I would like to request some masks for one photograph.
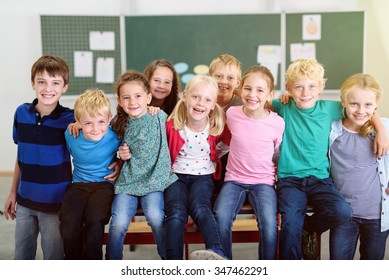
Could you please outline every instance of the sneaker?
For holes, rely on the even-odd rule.
[[[303,229],[302,242],[302,251],[303,259],[306,260],[318,260],[320,256],[319,253],[319,249],[317,240],[317,236],[316,232],[314,232],[310,233],[304,230]]]
[[[209,250],[197,250],[192,252],[189,256],[189,260],[227,260],[227,258],[220,254],[212,250],[208,249]]]

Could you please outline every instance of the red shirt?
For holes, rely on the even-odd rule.
[[[221,141],[228,145],[229,145],[231,137],[230,133],[226,125],[221,135],[215,136],[209,135],[208,140],[210,147],[210,160],[216,163],[216,169],[213,175],[215,179],[220,179],[221,169],[221,163],[217,153],[216,147],[217,143]],[[184,144],[184,140],[180,135],[178,130],[174,129],[174,120],[172,119],[167,122],[166,127],[166,132],[169,150],[170,152],[171,162],[172,166],[181,149]]]

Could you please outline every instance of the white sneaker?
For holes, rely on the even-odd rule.
[[[193,251],[189,256],[189,260],[228,260],[225,257],[217,253],[212,250],[195,250],[197,251]]]

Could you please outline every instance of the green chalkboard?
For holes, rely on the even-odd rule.
[[[70,77],[69,88],[67,94],[76,95],[80,94],[88,88],[99,88],[108,93],[114,92],[113,83],[100,83],[96,82],[96,64],[97,58],[114,58],[114,81],[121,72],[121,63],[120,38],[120,17],[116,16],[53,16],[43,15],[40,17],[41,23],[42,47],[42,53],[60,56],[66,60],[70,67]],[[74,51],[92,51],[93,55],[93,73],[92,77],[75,77],[74,68]],[[103,31],[114,32],[114,50],[90,50],[90,45],[89,36],[91,31]]]
[[[287,67],[290,63],[290,44],[314,42],[316,47],[316,58],[325,66],[327,79],[326,89],[336,90],[349,75],[363,71],[364,55],[364,12],[331,12],[327,13],[312,13],[321,15],[321,40],[309,41],[303,40],[302,31],[302,17],[311,13],[287,13],[284,22],[280,13],[264,14],[224,15],[153,16],[124,16],[124,32],[121,33],[120,16],[41,16],[42,53],[62,56],[69,64],[71,69],[71,77],[68,93],[73,94],[79,94],[86,89],[92,87],[97,87],[109,92],[113,92],[113,84],[96,83],[95,71],[93,77],[74,77],[74,51],[89,51],[89,31],[110,31],[115,33],[115,49],[111,51],[93,51],[94,71],[97,57],[111,57],[115,59],[114,74],[115,79],[121,72],[121,65],[126,64],[127,69],[144,70],[148,63],[156,59],[166,58],[174,64],[184,62],[189,68],[179,75],[183,76],[193,74],[195,65],[209,65],[212,59],[223,53],[228,53],[234,56],[242,62],[244,72],[249,67],[257,63],[257,51],[259,45],[281,45],[285,54],[285,60],[281,63]],[[283,68],[279,65],[278,77],[276,89],[280,89],[284,77]],[[125,58],[121,56],[120,43],[120,34],[125,35]]]
[[[126,52],[126,62],[127,68],[143,71],[147,64],[156,59],[164,58],[169,60],[174,64],[183,62],[189,66],[187,73],[191,73],[196,65],[209,65],[212,59],[223,53],[227,53],[233,55],[242,63],[243,71],[249,67],[257,63],[257,49],[259,45],[280,45],[281,39],[281,14],[248,14],[244,15],[219,15],[163,16],[125,16]],[[184,76],[186,72],[179,75]]]
[[[326,72],[325,75],[327,79],[326,89],[331,90],[339,89],[344,80],[349,76],[355,73],[363,72],[364,52],[364,12],[333,12],[329,13],[312,13],[310,14],[321,15],[321,39],[312,41],[303,41],[303,15],[311,15],[307,13],[286,14],[286,62],[288,66],[290,62],[290,44],[295,43],[301,43],[314,42],[316,46],[316,58],[324,67]]]

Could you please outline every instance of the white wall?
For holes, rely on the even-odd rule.
[[[6,1],[2,0],[0,4],[0,33],[2,37],[0,45],[0,110],[1,114],[0,131],[0,172],[13,170],[16,152],[16,146],[12,140],[12,128],[14,109],[23,102],[31,102],[34,96],[30,83],[30,67],[41,54],[40,15],[143,15],[224,14],[236,14],[293,11],[305,12],[322,11],[338,11],[355,10],[365,8],[379,18],[375,18],[368,31],[375,31],[368,34],[368,38],[381,42],[384,35],[384,26],[388,26],[388,21],[385,16],[383,5],[388,12],[388,1],[374,0],[318,0],[314,1],[310,0],[211,0],[108,0],[18,0]],[[384,71],[388,69],[388,59],[382,60],[380,54],[386,52],[387,58],[389,50],[389,43],[386,38],[386,43],[381,45],[378,54],[374,46],[370,48],[373,63],[367,62],[367,69],[377,74],[385,82]],[[72,107],[74,97],[67,97],[60,103]]]

